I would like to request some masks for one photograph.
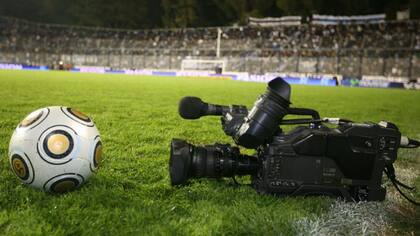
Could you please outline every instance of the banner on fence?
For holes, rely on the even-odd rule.
[[[361,15],[353,16],[341,16],[323,15],[313,14],[312,17],[312,24],[326,25],[347,24],[358,24],[377,23],[381,23],[385,22],[386,15],[384,14]]]
[[[341,81],[341,86],[358,87],[362,87],[383,88],[397,88],[416,89],[420,89],[420,80],[408,80],[408,78],[398,77],[373,76],[363,76],[362,79],[355,78],[349,77],[344,77]]]
[[[336,86],[338,80],[336,75],[325,75],[317,74],[295,73],[268,73],[261,75],[250,75],[246,73],[242,73],[237,76],[234,80],[247,81],[258,82],[262,82],[266,83],[277,77],[281,77],[285,80],[290,84],[312,85],[321,86]]]
[[[339,81],[342,86],[361,87],[390,88],[420,89],[420,79],[408,81],[408,78],[400,77],[370,76],[363,76],[362,79],[347,77],[343,77],[339,75],[331,74],[292,73],[276,73],[254,74],[250,74],[246,72],[229,72],[222,74],[218,74],[201,71],[175,71],[129,69],[124,69],[118,70],[104,67],[79,66],[72,69],[71,72],[104,73],[138,75],[151,75],[162,76],[183,77],[187,76],[192,77],[208,77],[218,79],[229,79],[238,81],[259,82],[266,83],[277,77],[281,77],[290,84],[310,85],[321,86],[337,86]],[[14,64],[0,64],[0,69],[13,70],[50,70],[44,66],[33,66]]]
[[[248,25],[253,26],[266,27],[270,27],[282,25],[300,25],[301,23],[301,16],[285,16],[283,17],[271,17],[261,18],[249,17],[248,20]]]

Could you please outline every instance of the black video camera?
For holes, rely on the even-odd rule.
[[[236,144],[256,150],[256,154],[252,156],[241,154],[238,148],[227,144],[218,144],[203,146],[194,146],[182,140],[172,139],[169,168],[172,186],[186,183],[189,178],[198,178],[207,177],[211,178],[230,177],[237,175],[251,175],[251,185],[260,193],[280,195],[326,195],[356,201],[364,200],[371,201],[384,200],[387,191],[382,185],[382,176],[384,171],[401,194],[400,187],[412,188],[396,180],[393,164],[397,157],[397,152],[400,147],[413,148],[419,146],[419,142],[402,136],[396,125],[389,122],[371,123],[355,123],[349,120],[334,118],[320,118],[318,112],[312,109],[290,107],[290,85],[279,77],[268,83],[267,91],[259,97],[249,112],[245,106],[237,105],[225,106],[208,104],[195,97],[184,97],[179,103],[179,114],[186,119],[196,119],[206,115],[220,115],[224,132],[233,138]],[[287,114],[310,116],[312,118],[283,120]],[[287,133],[283,132],[279,125],[307,125],[299,126]],[[329,128],[324,123],[337,124],[337,128]]]

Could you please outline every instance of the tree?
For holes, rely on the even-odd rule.
[[[313,14],[349,15],[372,14],[385,12],[389,19],[395,19],[396,11],[409,8],[412,18],[420,18],[420,0],[414,0],[123,0],[119,1],[109,0],[1,0],[0,9],[0,15],[12,16],[33,21],[94,26],[124,28],[150,28],[173,27],[192,27],[219,26],[237,24],[246,24],[249,16],[260,17],[294,15],[309,16]]]
[[[197,14],[196,15],[197,9],[197,1],[193,0],[162,0],[162,6],[164,11],[163,18],[163,24],[167,27],[189,27],[196,26]]]
[[[314,11],[314,2],[311,0],[297,0],[293,1],[287,0],[277,0],[276,4],[278,8],[279,8],[288,15],[298,15],[307,16],[311,15]]]

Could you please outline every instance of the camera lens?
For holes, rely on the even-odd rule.
[[[172,185],[177,185],[184,184],[190,178],[209,178],[230,177],[236,175],[248,175],[255,174],[259,168],[257,157],[244,155],[240,154],[238,148],[228,145],[218,144],[201,147],[202,146],[194,146],[182,140],[176,139],[172,139],[171,146],[169,167],[171,182]]]

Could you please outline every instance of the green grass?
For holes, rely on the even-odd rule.
[[[86,74],[81,73],[55,72],[0,71],[0,235],[128,235],[151,234],[200,235],[217,234],[240,235],[284,235],[303,234],[295,223],[304,219],[314,220],[329,213],[334,199],[318,197],[279,198],[258,195],[248,186],[234,186],[230,181],[194,180],[190,186],[175,188],[170,186],[168,172],[169,142],[174,137],[185,139],[195,144],[211,144],[215,142],[233,143],[231,139],[223,134],[218,117],[208,117],[193,121],[182,120],[178,115],[177,108],[179,99],[187,95],[198,96],[209,102],[223,104],[243,104],[251,107],[257,96],[265,90],[266,84],[208,79]],[[86,185],[77,191],[61,195],[47,194],[27,187],[20,183],[10,169],[7,155],[9,139],[16,125],[30,112],[38,108],[53,105],[62,105],[76,108],[90,115],[98,126],[104,145],[104,155],[100,170]],[[420,95],[418,91],[375,89],[292,86],[292,101],[294,107],[310,107],[318,110],[322,116],[347,118],[359,121],[374,121],[387,120],[395,122],[403,133],[414,138],[420,139]],[[379,208],[386,208],[389,213],[389,224],[386,229],[376,229],[378,233],[392,234],[397,233],[410,234],[419,232],[420,210],[402,200],[379,204]],[[420,166],[420,150],[414,151],[402,151],[397,163],[400,168],[417,171]],[[420,178],[411,181],[420,189]],[[420,199],[420,191],[416,190],[415,196]]]

